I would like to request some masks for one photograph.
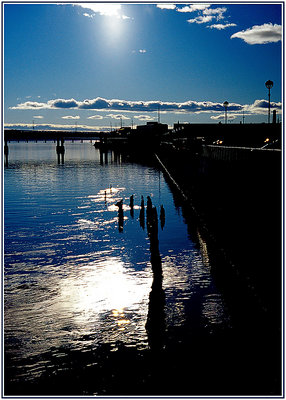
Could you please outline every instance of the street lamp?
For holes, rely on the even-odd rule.
[[[266,81],[265,85],[268,90],[269,105],[268,106],[268,123],[270,123],[270,90],[273,86],[273,81],[269,80],[267,81]]]
[[[227,108],[229,104],[226,100],[223,104],[223,105],[225,108],[225,124],[227,124]]]

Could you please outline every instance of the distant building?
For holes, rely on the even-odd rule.
[[[163,124],[156,122],[149,122],[145,125],[141,125],[137,126],[137,129],[133,130],[129,138],[129,143],[135,148],[139,150],[146,149],[144,150],[149,151],[152,149],[157,148],[160,144],[162,136],[168,132],[168,124]]]
[[[139,135],[144,134],[145,137],[145,135],[154,137],[156,136],[160,136],[165,133],[168,132],[168,126],[167,124],[163,124],[156,122],[147,122],[147,124],[145,125],[138,125],[137,128],[137,132],[135,132]]]

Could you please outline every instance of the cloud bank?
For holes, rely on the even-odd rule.
[[[235,38],[239,38],[243,40],[247,43],[251,45],[256,44],[264,44],[268,43],[281,41],[282,37],[282,26],[277,24],[267,23],[261,25],[256,25],[250,28],[236,33],[231,36],[231,39]]]
[[[86,99],[82,101],[71,99],[56,99],[47,101],[46,103],[29,101],[17,104],[16,106],[9,108],[15,110],[40,110],[47,109],[51,110],[60,109],[64,110],[71,109],[75,110],[116,111],[134,112],[138,113],[147,112],[156,112],[160,106],[160,112],[179,113],[190,113],[213,112],[224,112],[224,108],[223,104],[218,102],[204,101],[200,102],[191,100],[183,102],[146,101],[134,101],[114,99],[107,99],[98,97],[93,99]],[[268,109],[268,102],[265,100],[257,100],[251,105],[243,105],[235,103],[229,103],[228,110],[237,112],[248,111],[252,113],[265,113]],[[281,103],[272,102],[271,107],[280,110],[281,108]]]

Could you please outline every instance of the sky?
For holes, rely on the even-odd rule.
[[[228,101],[227,116],[228,123],[266,123],[268,118],[268,89],[264,86],[267,80],[273,81],[271,92],[271,108],[281,115],[282,87],[282,25],[283,3],[202,3],[139,3],[17,3],[3,2],[3,47],[4,87],[3,94],[4,124],[6,128],[29,129],[67,129],[108,131],[121,126],[135,126],[158,120],[172,127],[174,123],[224,123],[225,113],[224,102]]]

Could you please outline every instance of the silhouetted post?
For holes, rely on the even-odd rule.
[[[103,165],[103,152],[101,148],[99,149],[100,155],[100,165]]]
[[[124,215],[123,214],[123,200],[121,199],[120,201],[116,203],[116,206],[118,206],[118,226],[119,232],[123,232]]]
[[[269,99],[268,106],[268,123],[270,123],[270,105],[271,107],[270,98],[270,90],[273,86],[273,81],[269,80],[267,81],[266,81],[265,85],[268,90],[268,101]]]
[[[161,229],[163,230],[165,223],[165,211],[163,205],[161,205],[160,212],[160,217]]]
[[[144,231],[145,228],[145,216],[144,199],[142,195],[141,197],[141,205],[139,217],[140,225]]]
[[[223,105],[225,108],[225,124],[227,124],[227,108],[229,104],[226,100],[223,104]]]
[[[130,214],[133,219],[134,216],[134,197],[135,196],[131,195],[130,200]]]
[[[273,110],[273,119],[272,123],[275,124],[276,124],[276,110]]]
[[[62,164],[64,164],[64,155],[65,151],[64,144],[64,140],[63,138],[59,139],[60,138],[57,138],[57,142],[56,151],[58,158],[58,163],[60,163],[60,160]],[[60,141],[61,139],[61,144],[60,145]]]

